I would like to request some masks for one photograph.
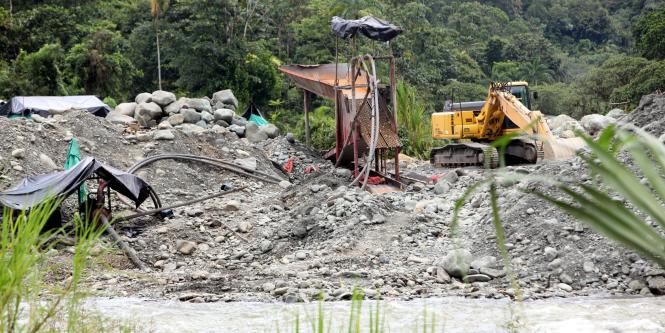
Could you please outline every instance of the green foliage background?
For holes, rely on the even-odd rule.
[[[159,19],[163,87],[180,95],[209,96],[219,89],[232,88],[244,106],[252,100],[266,113],[277,113],[282,127],[295,131],[302,108],[302,95],[276,70],[281,63],[324,63],[334,61],[336,41],[330,29],[330,18],[336,15],[352,19],[372,14],[402,26],[406,32],[389,44],[358,40],[356,52],[396,53],[399,78],[416,90],[418,103],[424,103],[427,112],[439,110],[452,95],[464,99],[483,99],[490,80],[528,80],[542,98],[534,105],[544,113],[578,115],[608,112],[611,103],[626,102],[628,110],[638,104],[641,95],[665,88],[665,0],[485,0],[481,1],[441,0],[398,1],[394,0],[169,0]],[[148,0],[5,0],[0,6],[0,98],[5,99],[15,95],[93,94],[120,102],[132,99],[137,93],[157,90],[157,67],[154,23]],[[340,60],[354,55],[349,41],[340,41]],[[327,105],[325,101],[315,100],[315,107]]]

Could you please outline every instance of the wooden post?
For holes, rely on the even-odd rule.
[[[311,109],[311,103],[310,92],[306,90],[302,90],[304,91],[304,112],[305,132],[305,136],[306,146],[310,147],[311,142],[310,133],[309,112],[310,107]]]

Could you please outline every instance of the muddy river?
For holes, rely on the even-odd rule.
[[[592,297],[527,301],[519,304],[502,300],[451,298],[446,298],[406,301],[382,301],[380,305],[386,332],[423,332],[423,323],[427,321],[427,332],[431,332],[432,320],[434,315],[435,332],[634,332],[665,332],[665,297],[635,298],[620,298]],[[151,331],[162,332],[293,332],[296,317],[300,317],[300,332],[311,332],[311,325],[317,313],[317,303],[297,304],[240,302],[236,303],[211,303],[197,304],[172,301],[160,301],[132,298],[93,298],[88,303],[107,316],[123,320],[130,320]],[[331,322],[333,332],[347,332],[351,302],[330,302],[323,305],[326,325]],[[376,307],[376,302],[366,301],[362,303],[361,318],[362,332],[369,332],[370,307]]]

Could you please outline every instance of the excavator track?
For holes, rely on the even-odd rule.
[[[430,156],[430,161],[432,165],[440,167],[453,167],[476,166],[487,166],[490,168],[497,168],[499,165],[499,155],[497,149],[487,144],[472,142],[469,143],[454,143],[438,148],[432,149]]]

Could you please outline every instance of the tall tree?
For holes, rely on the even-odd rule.
[[[162,13],[168,9],[169,4],[169,0],[150,0],[151,10],[152,15],[155,28],[156,44],[157,52],[158,74],[158,80],[159,90],[162,90],[161,73],[161,56],[160,51],[159,28],[159,19]]]

